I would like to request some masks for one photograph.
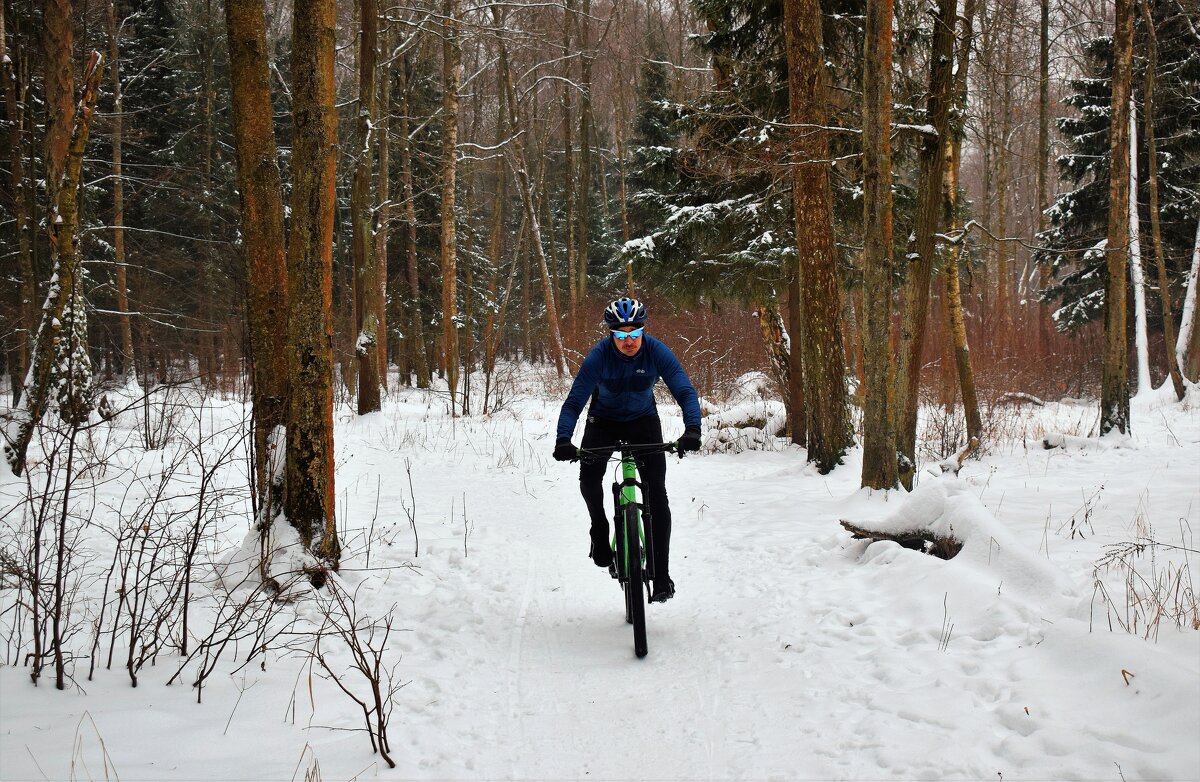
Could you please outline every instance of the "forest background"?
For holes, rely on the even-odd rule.
[[[1200,334],[1200,17],[1195,0],[782,0],[556,0],[552,2],[261,0],[6,0],[1,7],[0,355],[8,392],[0,413],[0,618],[4,775],[67,775],[84,754],[147,778],[204,769],[215,779],[300,762],[320,779],[312,738],[349,778],[359,756],[336,749],[351,730],[407,776],[570,776],[594,761],[600,776],[638,778],[651,747],[616,758],[591,727],[641,699],[628,656],[608,577],[584,562],[573,470],[549,462],[556,409],[581,358],[601,335],[601,304],[625,293],[648,303],[649,329],[677,352],[703,398],[706,455],[673,469],[681,593],[655,619],[650,676],[671,671],[673,708],[644,713],[655,750],[675,746],[677,776],[804,776],[816,778],[1071,776],[1195,777],[1197,594],[1193,584]],[[261,680],[284,710],[220,745],[248,688]],[[190,682],[195,697],[229,707],[165,719],[156,706],[180,700],[141,682]],[[393,753],[385,730],[393,709],[416,748]],[[304,746],[293,754],[261,752],[282,730]],[[99,753],[84,752],[80,728],[90,713]],[[679,430],[673,404],[661,405],[667,433]],[[969,749],[949,761],[931,746]]]

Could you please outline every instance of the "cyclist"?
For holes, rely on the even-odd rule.
[[[612,447],[618,440],[633,444],[663,442],[663,436],[652,389],[661,376],[683,411],[685,430],[678,442],[683,451],[698,451],[701,441],[701,417],[697,393],[674,353],[662,342],[644,333],[647,318],[645,305],[635,299],[624,297],[612,301],[604,310],[604,321],[611,332],[592,349],[581,365],[559,414],[554,459],[571,462],[579,456],[571,441],[580,413],[591,397],[581,447],[591,449]],[[638,456],[636,461],[651,522],[655,577],[650,601],[663,603],[674,595],[674,584],[669,575],[669,546],[671,531],[671,517],[665,483],[666,454],[658,453]],[[584,461],[580,467],[580,490],[591,518],[591,558],[598,567],[609,568],[613,558],[607,516],[604,509],[604,480],[606,460]]]

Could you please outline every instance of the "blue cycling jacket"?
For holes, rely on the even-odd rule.
[[[701,416],[697,393],[677,358],[667,346],[652,336],[645,335],[641,350],[632,357],[626,356],[619,351],[610,337],[606,337],[592,349],[581,365],[561,410],[557,426],[557,439],[570,438],[586,403],[595,390],[596,394],[589,410],[589,415],[611,420],[626,421],[657,414],[652,388],[661,376],[682,409],[685,426],[701,427]]]

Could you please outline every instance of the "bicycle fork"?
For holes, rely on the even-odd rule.
[[[627,578],[629,568],[626,560],[628,548],[625,544],[624,537],[626,533],[623,515],[624,508],[630,505],[635,506],[639,514],[640,522],[638,529],[640,544],[639,548],[644,558],[643,575],[648,580],[654,578],[654,566],[652,524],[652,518],[645,504],[637,502],[637,491],[643,487],[637,480],[635,462],[622,460],[621,464],[622,468],[622,481],[611,484],[614,501],[614,550],[618,556],[614,559],[614,571],[613,576],[623,583]]]

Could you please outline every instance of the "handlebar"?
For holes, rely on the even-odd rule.
[[[576,448],[581,461],[592,462],[612,459],[614,453],[619,451],[622,458],[662,452],[671,453],[678,453],[681,459],[685,453],[679,446],[678,441],[658,443],[638,444],[632,444],[618,441],[612,445],[600,448]]]

